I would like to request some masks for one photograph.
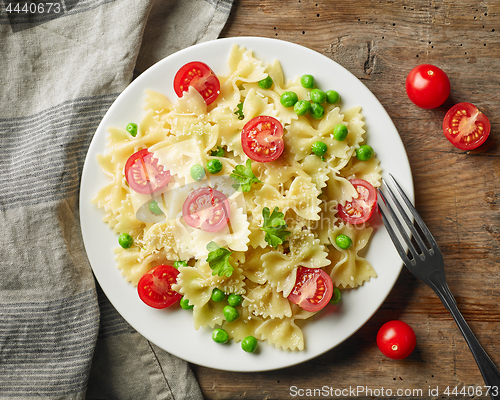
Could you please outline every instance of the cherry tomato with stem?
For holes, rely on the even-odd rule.
[[[182,97],[183,93],[189,90],[189,87],[194,87],[204,99],[207,105],[208,105],[214,102],[220,93],[220,83],[215,73],[206,63],[195,61],[186,64],[179,69],[174,78],[174,90],[178,97]]]
[[[292,303],[296,304],[306,311],[314,312],[322,309],[329,303],[333,293],[333,284],[331,278],[326,272],[319,268],[309,268],[301,266],[297,270],[296,282],[294,287],[288,297],[288,298]]]
[[[284,150],[283,131],[283,125],[276,119],[269,116],[260,116],[254,118],[247,122],[243,128],[241,136],[241,141],[243,150],[248,157],[253,160],[259,162],[268,162],[273,161],[280,157]]]
[[[382,325],[377,334],[376,341],[379,349],[384,355],[392,359],[403,359],[409,356],[415,348],[416,344],[416,336],[412,328],[405,322],[397,320],[389,321]]]
[[[175,268],[173,266],[164,264],[155,267],[148,272],[140,279],[137,287],[139,296],[142,301],[149,306],[154,308],[161,309],[168,307],[175,303],[182,298],[182,295],[172,289],[172,285],[175,284],[179,271]]]
[[[444,71],[434,65],[428,64],[421,64],[412,69],[408,75],[405,84],[407,95],[412,102],[419,107],[425,109],[432,109],[441,106],[449,96],[450,92],[450,82],[448,77]]]
[[[360,224],[365,222],[372,216],[376,206],[377,194],[373,186],[365,180],[359,179],[354,179],[349,181],[354,187],[358,193],[358,197],[351,200],[344,205],[338,205],[338,215],[344,222],[352,224]]]
[[[447,112],[443,121],[443,131],[446,138],[456,147],[462,150],[471,150],[480,146],[485,142],[489,135],[491,126],[488,117],[478,109],[474,104],[463,102],[455,105]]]

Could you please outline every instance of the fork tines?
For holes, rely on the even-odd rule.
[[[383,185],[393,203],[396,207],[396,211],[382,190],[378,189],[379,196],[382,200],[385,207],[388,211],[399,236],[398,235],[381,207],[379,207],[379,212],[383,220],[385,226],[400,256],[405,264],[409,267],[416,264],[416,259],[425,260],[426,256],[432,256],[438,248],[437,244],[431,233],[420,216],[403,190],[393,176],[389,174],[399,194],[406,206],[406,209],[410,212],[410,216],[404,208],[394,192],[388,184],[382,179]],[[416,222],[428,244],[424,243],[424,240],[412,221],[412,218]],[[411,259],[407,254],[407,251],[400,239],[402,237],[411,255]],[[412,236],[414,241],[410,240]]]

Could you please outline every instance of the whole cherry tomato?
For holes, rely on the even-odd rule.
[[[416,344],[416,336],[413,330],[409,325],[402,321],[394,320],[385,323],[378,331],[376,340],[377,342],[377,346],[384,355],[392,359],[403,359],[409,356],[415,348]]]
[[[409,98],[415,105],[424,109],[432,109],[438,107],[444,103],[450,94],[450,82],[445,72],[436,66],[429,64],[423,64],[417,66],[411,70],[406,79],[406,91]]]

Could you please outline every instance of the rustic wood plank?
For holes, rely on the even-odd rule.
[[[347,68],[367,86],[381,102],[393,120],[403,140],[413,172],[417,208],[438,241],[444,254],[449,285],[465,318],[493,360],[500,365],[500,345],[496,334],[500,327],[500,296],[498,292],[500,265],[500,114],[498,110],[500,91],[499,57],[500,53],[500,2],[488,0],[477,4],[461,0],[451,2],[414,0],[337,2],[322,0],[236,0],[228,22],[221,36],[261,36],[294,42],[318,51]],[[309,362],[282,370],[259,373],[224,372],[192,365],[206,399],[278,399],[291,397],[290,387],[317,389],[367,386],[373,388],[422,390],[422,395],[400,398],[430,398],[429,389],[439,386],[441,399],[445,387],[484,385],[470,351],[450,315],[430,289],[404,269],[396,285],[379,311],[355,334],[340,346]],[[486,144],[474,151],[464,152],[453,147],[442,134],[442,119],[452,105],[462,101],[474,103],[491,119],[492,133]],[[406,76],[413,67],[422,63],[433,63],[445,70],[451,80],[451,96],[444,105],[434,110],[422,110],[412,104],[406,96],[404,86]],[[375,338],[378,328],[390,319],[403,319],[415,329],[418,342],[416,351],[406,360],[394,361],[383,357],[376,347]],[[317,392],[312,398],[326,398]],[[357,398],[378,397],[362,395]]]

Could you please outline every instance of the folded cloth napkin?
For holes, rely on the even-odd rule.
[[[196,43],[217,38],[228,17],[233,0],[67,0],[33,1],[3,0],[0,15],[0,230],[2,237],[0,248],[0,398],[95,399],[202,399],[199,386],[187,363],[159,349],[131,328],[113,308],[95,282],[84,250],[79,227],[78,202],[79,180],[88,146],[103,115],[121,91],[139,74],[155,62],[178,50]]]

